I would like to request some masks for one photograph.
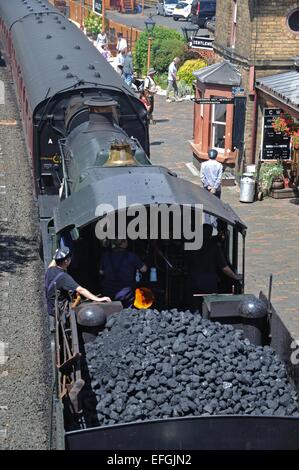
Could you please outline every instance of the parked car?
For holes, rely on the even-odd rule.
[[[188,3],[184,1],[182,1],[177,4],[173,12],[173,18],[176,22],[177,21],[180,19],[185,19],[187,22],[190,18],[191,10],[191,3]]]
[[[198,25],[200,27],[204,27],[206,21],[211,19],[216,13],[216,0],[193,0],[191,7],[191,22]]]
[[[179,0],[159,0],[156,7],[157,13],[159,15],[168,16],[172,16],[174,10],[176,6],[179,2]]]

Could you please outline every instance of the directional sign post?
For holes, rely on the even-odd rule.
[[[195,103],[200,104],[234,104],[234,98],[229,98],[214,97],[210,98],[206,98],[194,99]]]

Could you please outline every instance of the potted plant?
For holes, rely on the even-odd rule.
[[[276,163],[263,163],[260,169],[259,176],[259,181],[261,189],[264,194],[268,193],[270,189],[282,189],[284,186],[284,169],[281,161],[278,160]]]

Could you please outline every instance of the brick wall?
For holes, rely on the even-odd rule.
[[[230,34],[231,18],[232,15],[231,10],[231,0],[217,0],[216,15],[215,42],[219,43],[225,47],[227,47]]]
[[[299,51],[299,35],[294,34],[289,28],[287,22],[288,15],[294,8],[299,7],[299,2],[292,0],[259,0],[258,13],[255,27],[253,28],[252,43],[252,57],[256,59],[269,59],[288,58],[291,56],[298,55]]]
[[[237,24],[235,53],[239,55],[247,58],[251,61],[268,59],[271,60],[287,58],[299,54],[299,35],[292,33],[288,26],[287,21],[289,13],[294,9],[299,7],[299,2],[292,0],[237,0]],[[230,47],[230,39],[232,19],[232,6],[233,0],[217,0],[217,16],[215,38],[215,42],[225,48]]]
[[[299,56],[299,34],[292,33],[287,24],[288,16],[295,8],[299,8],[299,0],[237,0],[237,25],[235,49],[230,48],[230,42],[232,22],[232,10],[233,0],[217,0],[215,43],[215,62],[221,61],[225,58],[237,65],[242,77],[242,85],[245,89],[247,96],[247,108],[246,113],[245,136],[246,158],[251,154],[253,119],[254,96],[250,94],[253,85],[250,81],[250,66],[255,66],[255,78],[285,72],[291,65],[290,57]],[[260,145],[260,125],[258,125],[258,134],[256,144],[256,157],[258,156]],[[259,117],[261,112],[259,109]]]

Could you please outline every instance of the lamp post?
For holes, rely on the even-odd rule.
[[[152,15],[149,15],[151,16],[144,21],[148,35],[148,46],[147,65],[147,69],[148,71],[150,67],[151,45],[152,38],[151,35],[153,31],[156,24],[152,17]]]
[[[102,0],[102,32],[105,32],[105,0]]]
[[[80,7],[80,29],[83,30],[84,28],[84,8],[85,0],[81,0]]]
[[[198,26],[193,25],[195,26],[191,26],[187,27],[187,26],[181,28],[184,36],[188,45],[188,47],[189,49],[192,45],[192,40],[195,35],[196,37],[196,34],[199,28],[198,27]]]

